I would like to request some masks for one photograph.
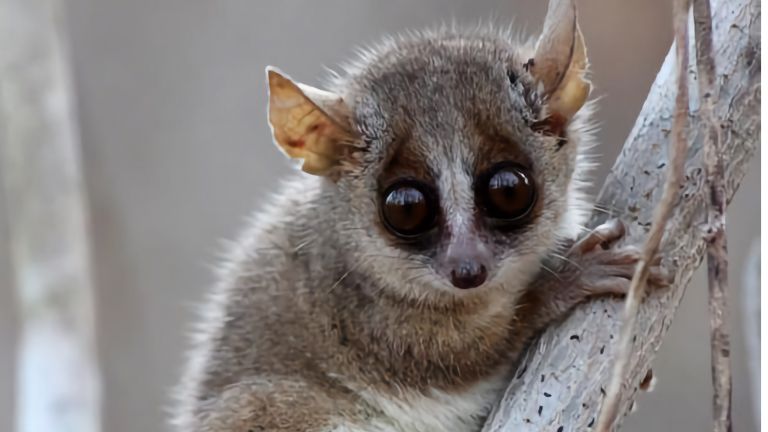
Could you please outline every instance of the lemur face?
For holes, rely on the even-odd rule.
[[[573,235],[586,214],[583,200],[578,192],[579,158],[589,134],[585,133],[586,113],[577,114],[589,89],[582,76],[586,62],[579,30],[571,26],[569,50],[539,45],[517,43],[504,32],[443,30],[390,40],[363,55],[332,83],[333,92],[324,92],[294,84],[274,70],[270,70],[270,118],[277,142],[289,155],[304,159],[304,171],[327,176],[335,191],[334,215],[345,241],[344,252],[353,268],[395,293],[424,301],[500,290],[521,291],[540,267],[539,260],[563,236]],[[568,52],[563,60],[552,62],[558,51]],[[290,89],[301,92],[290,99]]]

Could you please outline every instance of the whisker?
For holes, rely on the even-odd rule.
[[[331,294],[348,276],[368,259],[368,256],[364,256],[352,266],[332,285],[330,289],[328,289],[327,294]]]
[[[554,252],[550,252],[550,254],[549,255],[555,258],[557,258],[576,267],[580,270],[582,270],[582,267],[574,261],[564,256]]]
[[[542,269],[548,272],[559,281],[563,281],[562,280],[558,274],[553,270],[548,267],[543,263],[542,262],[541,267]]]

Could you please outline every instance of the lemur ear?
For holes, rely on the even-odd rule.
[[[327,175],[338,163],[342,152],[341,145],[354,137],[351,126],[349,108],[339,95],[295,82],[277,69],[271,66],[266,69],[269,92],[269,121],[275,142],[282,151],[290,157],[303,160],[302,170],[313,175]]]
[[[589,94],[591,86],[584,76],[588,66],[588,60],[583,38],[577,20],[575,0],[550,0],[542,33],[537,43],[534,58],[528,64],[529,70],[537,82],[541,83],[549,100],[548,106],[550,114],[567,121],[583,106]]]

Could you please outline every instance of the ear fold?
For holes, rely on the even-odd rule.
[[[350,141],[355,136],[351,129],[349,108],[339,95],[294,82],[275,68],[267,67],[266,71],[269,90],[269,121],[275,142],[282,151],[290,157],[303,160],[302,170],[308,173],[318,175],[327,175],[338,163],[342,153],[341,143]]]
[[[575,0],[550,0],[542,34],[537,43],[534,57],[529,64],[529,70],[535,79],[543,85],[544,91],[549,98],[548,107],[551,115],[567,121],[583,106],[589,94],[592,85],[583,77],[588,67],[588,60],[582,34],[578,25]]]

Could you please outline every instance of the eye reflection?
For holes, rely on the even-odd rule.
[[[425,233],[434,227],[437,214],[437,203],[431,190],[427,185],[411,180],[403,180],[391,185],[384,193],[382,197],[382,218],[386,227],[394,234],[401,237],[415,237]]]
[[[488,217],[511,223],[524,221],[529,214],[536,201],[536,188],[528,171],[523,167],[512,164],[503,164],[493,169],[482,177],[478,184],[478,197]]]

